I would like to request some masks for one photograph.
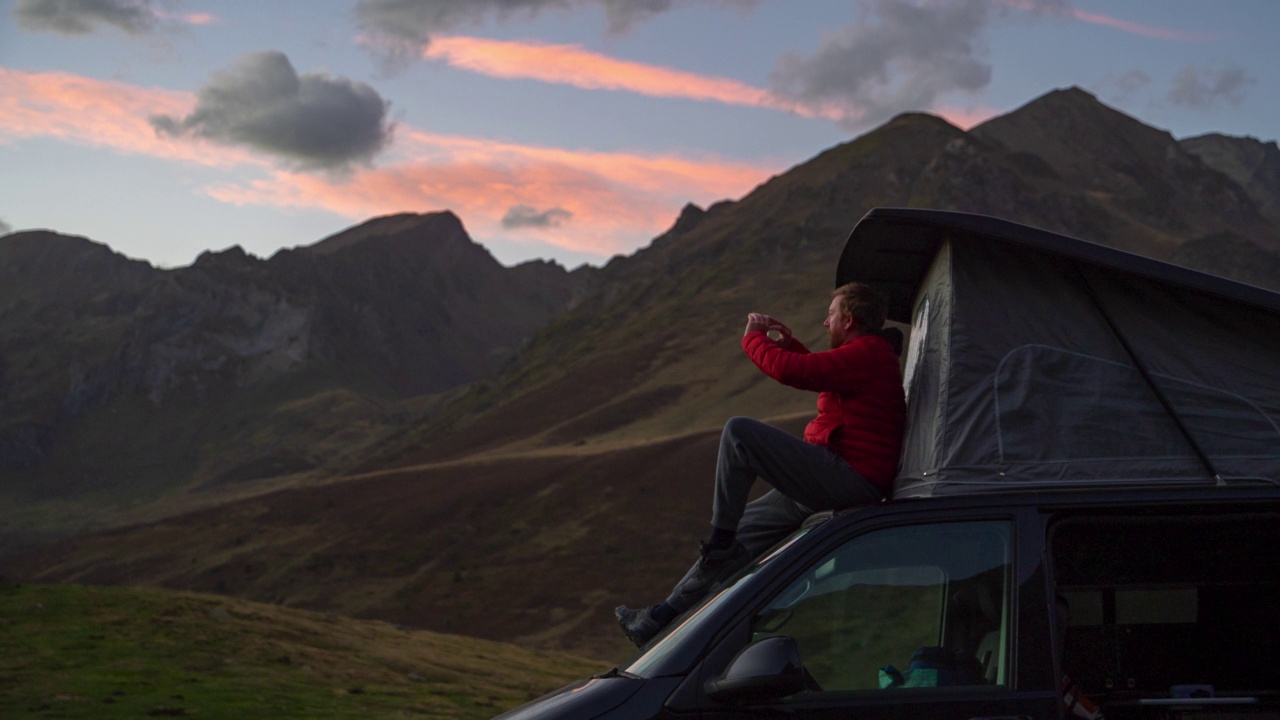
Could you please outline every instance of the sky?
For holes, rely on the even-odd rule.
[[[634,252],[670,227],[684,206],[740,198],[770,178],[905,112],[932,112],[965,129],[1059,88],[1078,86],[1108,105],[1181,138],[1214,132],[1274,141],[1279,133],[1280,1],[1251,0],[538,0],[0,0],[0,233],[38,228],[83,236],[161,268],[189,265],[203,252],[238,246],[257,257],[312,243],[378,215],[452,210],[473,237],[505,265],[546,258],[570,268]]]

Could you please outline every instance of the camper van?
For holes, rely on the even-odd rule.
[[[1267,720],[1280,718],[1280,495],[1280,295],[1105,247],[989,217],[924,210],[876,209],[857,223],[839,261],[835,285],[859,279],[890,296],[890,319],[910,326],[903,375],[908,398],[907,436],[892,499],[880,505],[819,516],[731,578],[619,668],[565,687],[502,718],[700,718],[1049,720],[1062,718]]]

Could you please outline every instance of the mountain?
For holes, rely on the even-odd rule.
[[[613,260],[574,287],[561,310],[491,372],[451,392],[392,402],[372,392],[388,368],[364,361],[363,389],[302,396],[276,407],[247,441],[266,459],[300,457],[310,437],[335,438],[320,447],[357,447],[328,457],[309,448],[310,472],[278,475],[280,485],[213,484],[154,508],[146,521],[77,536],[0,560],[0,573],[49,581],[140,583],[205,590],[366,617],[399,619],[422,627],[570,649],[593,658],[626,650],[610,614],[615,604],[655,602],[687,566],[707,522],[718,427],[731,415],[761,416],[797,433],[813,410],[814,397],[768,381],[743,356],[738,344],[748,311],[780,316],[812,348],[824,340],[821,323],[844,240],[858,219],[875,206],[912,206],[990,214],[1280,289],[1279,227],[1265,209],[1265,183],[1250,191],[1221,163],[1074,88],[1053,92],[966,132],[934,116],[908,113],[767,180],[741,199],[685,208],[667,231],[642,250]],[[317,261],[361,245],[351,237],[293,253]]]
[[[92,401],[93,389],[86,378],[87,368],[110,361],[116,347],[125,343],[132,330],[130,316],[144,287],[159,276],[149,264],[130,260],[100,244],[43,231],[13,233],[0,240],[0,411],[0,471],[35,466],[42,460],[52,437],[53,423],[65,407],[71,413]]]
[[[468,237],[457,216],[449,212],[376,218],[308,247],[282,251],[265,261],[238,249],[204,253],[189,267],[164,271],[126,258],[93,241],[41,231],[15,233],[0,239],[0,495],[19,500],[85,498],[135,502],[183,488],[202,487],[294,474],[351,456],[395,424],[394,413],[413,413],[403,402],[430,397],[481,378],[506,362],[539,328],[569,307],[594,272],[588,267],[572,273],[557,265],[537,261],[507,269]]]
[[[990,145],[1012,170],[1020,165],[1026,170],[1015,175],[1021,187],[995,214],[1166,260],[1181,242],[1228,229],[1274,252],[1280,250],[1274,224],[1264,217],[1246,189],[1208,165],[1180,145],[1169,133],[1150,127],[1103,104],[1081,89],[1055,91],[1012,113],[989,120],[971,131],[971,136]]]
[[[1240,138],[1215,133],[1184,139],[1178,143],[1186,151],[1198,157],[1208,166],[1224,174],[1246,191],[1262,213],[1273,222],[1280,222],[1280,148],[1274,140],[1265,143],[1250,137]]]

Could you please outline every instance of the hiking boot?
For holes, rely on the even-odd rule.
[[[705,542],[701,544],[701,557],[675,590],[681,600],[679,606],[688,607],[702,598],[712,587],[726,579],[749,562],[752,556],[741,543],[736,542],[728,548],[720,549],[711,548]]]
[[[654,618],[651,607],[635,609],[620,604],[615,610],[615,615],[619,624],[626,635],[637,647],[642,647],[662,630],[663,625]]]

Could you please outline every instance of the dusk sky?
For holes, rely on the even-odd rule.
[[[305,0],[0,0],[0,233],[39,227],[84,236],[164,268],[190,264],[202,252],[237,245],[264,259],[281,248],[308,245],[373,216],[452,209],[474,238],[508,266],[531,258],[551,258],[570,268],[634,251],[671,226],[683,205],[738,198],[775,175],[910,110],[934,113],[965,129],[1057,88],[1080,86],[1105,103],[1180,138],[1214,132],[1274,141],[1280,121],[1280,2],[1261,0],[1159,2],[1116,0]]]

